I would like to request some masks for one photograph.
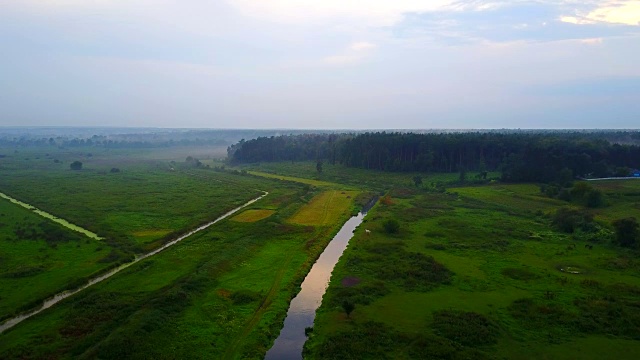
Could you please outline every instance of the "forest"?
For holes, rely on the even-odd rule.
[[[633,169],[640,167],[640,147],[636,143],[639,133],[617,132],[542,132],[538,133],[520,132],[504,133],[494,132],[444,133],[425,133],[375,132],[356,134],[315,134],[261,137],[247,141],[242,141],[228,148],[228,157],[234,164],[285,161],[326,161],[332,164],[340,164],[351,167],[392,172],[433,172],[502,171],[502,180],[513,182],[547,182],[560,181],[567,177],[588,177],[629,176]]]

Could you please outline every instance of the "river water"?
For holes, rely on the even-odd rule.
[[[37,314],[63,300],[97,283],[104,281],[117,273],[142,260],[157,254],[169,247],[172,246],[190,236],[205,229],[263,198],[269,194],[265,191],[264,194],[228,212],[214,220],[195,229],[165,244],[161,247],[151,252],[139,256],[133,261],[122,265],[88,281],[86,284],[79,288],[62,292],[45,301],[40,307],[31,311],[7,320],[0,325],[0,333]]]
[[[316,311],[328,286],[333,269],[353,236],[353,232],[362,222],[367,212],[375,202],[375,199],[357,215],[349,219],[334,237],[313,266],[301,285],[301,290],[296,297],[292,300],[282,329],[274,344],[265,356],[265,360],[277,360],[302,359],[302,350],[307,338],[305,334],[305,328],[313,326]]]

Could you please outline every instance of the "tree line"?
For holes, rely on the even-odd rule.
[[[453,172],[476,171],[502,171],[503,180],[516,182],[527,181],[545,182],[560,181],[566,178],[585,177],[628,176],[631,169],[640,167],[640,145],[612,142],[607,139],[624,138],[638,138],[638,132],[577,132],[505,133],[487,132],[427,133],[373,132],[356,134],[313,134],[261,137],[247,141],[242,140],[228,148],[229,160],[233,163],[247,163],[285,161],[326,161],[332,164],[342,164],[349,167],[395,172]]]

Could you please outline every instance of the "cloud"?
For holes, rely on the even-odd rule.
[[[264,0],[260,1],[250,0],[227,0],[243,13],[255,17],[266,18],[272,21],[296,24],[316,24],[340,22],[348,22],[368,26],[391,26],[402,20],[402,16],[407,13],[418,13],[442,10],[452,7],[456,2],[455,0],[432,0],[428,1],[420,0],[371,0],[364,2],[356,0]]]
[[[375,44],[368,42],[362,41],[360,42],[355,42],[348,46],[343,53],[326,57],[322,60],[325,64],[334,65],[348,65],[358,63],[365,59],[365,58],[371,54],[371,51],[377,47]]]
[[[455,8],[460,11],[445,10],[418,14],[406,14],[403,21],[394,27],[394,36],[405,39],[419,39],[435,41],[440,44],[458,46],[466,46],[479,43],[541,42],[606,38],[637,35],[639,29],[623,22],[631,23],[633,18],[637,17],[634,9],[638,6],[626,1],[615,3],[597,0],[576,2],[572,0],[558,1],[525,1],[506,1],[489,2],[478,1],[466,2]],[[622,13],[629,17],[623,19]]]
[[[595,22],[603,22],[615,24],[635,25],[640,26],[640,3],[636,0],[628,0],[626,1],[612,1],[608,2],[603,6],[596,9],[589,13],[586,17]]]
[[[356,51],[364,51],[368,50],[373,49],[377,46],[376,45],[368,42],[355,42],[357,43],[353,43],[350,47],[351,50]]]
[[[576,11],[574,15],[570,16],[561,16],[559,21],[580,25],[603,24],[618,24],[634,26],[640,26],[640,2],[636,0],[612,0],[608,1],[598,1],[596,5],[587,11]]]
[[[587,45],[599,45],[603,43],[603,39],[601,38],[591,38],[587,39],[581,39],[580,42]]]

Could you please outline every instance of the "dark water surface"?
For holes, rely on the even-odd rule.
[[[313,266],[301,285],[301,290],[295,298],[291,301],[289,310],[285,319],[283,328],[271,349],[266,353],[265,360],[275,360],[302,359],[302,352],[304,344],[307,338],[305,334],[305,328],[313,326],[316,310],[320,305],[330,279],[332,271],[353,235],[353,231],[361,224],[366,213],[376,201],[374,200],[361,212],[347,221],[329,244]]]

